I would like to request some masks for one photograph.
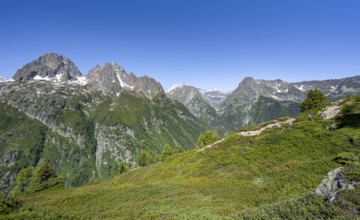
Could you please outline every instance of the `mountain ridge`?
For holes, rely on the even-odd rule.
[[[7,191],[11,188],[14,179],[19,171],[28,166],[34,166],[41,160],[48,160],[65,180],[65,184],[69,187],[81,185],[97,178],[106,178],[119,171],[120,167],[131,167],[135,166],[138,155],[141,151],[146,150],[150,152],[161,152],[166,144],[185,149],[194,147],[198,135],[205,130],[205,126],[181,104],[166,97],[161,85],[149,76],[137,77],[133,74],[127,74],[123,68],[115,64],[108,64],[103,67],[98,66],[90,75],[84,76],[73,67],[70,61],[62,62],[68,59],[59,55],[47,55],[27,64],[14,75],[15,80],[0,83],[0,107],[5,110],[0,112],[0,144],[2,148],[0,152],[0,175],[3,181],[0,185],[0,190]],[[37,128],[33,131],[26,126],[34,121]],[[11,138],[14,134],[19,135],[18,139]],[[30,136],[34,131],[35,139]]]
[[[355,76],[338,79],[306,81],[291,83],[279,79],[273,80],[254,79],[253,77],[245,77],[239,84],[237,88],[230,93],[223,93],[223,98],[215,104],[211,102],[204,96],[200,97],[198,96],[193,100],[198,99],[211,105],[215,111],[213,118],[217,118],[216,123],[211,123],[220,130],[226,127],[228,132],[235,131],[244,126],[262,122],[284,116],[295,116],[300,112],[299,103],[305,99],[307,92],[311,89],[318,89],[328,96],[331,101],[335,101],[343,98],[349,95],[356,95],[360,94],[360,76]],[[186,107],[192,100],[187,97],[186,101],[181,94],[186,94],[186,86],[172,87],[172,94],[167,93],[169,97],[182,102]],[[188,109],[191,111],[199,107],[193,105]],[[196,113],[197,118],[204,118],[202,114]],[[193,88],[196,89],[201,93],[201,89]],[[265,107],[270,105],[270,110]],[[276,110],[278,107],[279,111]]]

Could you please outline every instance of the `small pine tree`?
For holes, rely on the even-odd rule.
[[[121,174],[127,171],[127,166],[123,163],[121,163],[120,166],[119,170],[120,174]]]
[[[160,156],[160,158],[163,162],[165,160],[170,156],[176,153],[177,152],[173,147],[168,144],[165,144],[164,148]]]
[[[33,173],[30,184],[27,191],[32,192],[36,192],[59,184],[63,182],[57,175],[55,171],[50,163],[46,161],[41,161],[34,170]]]
[[[21,170],[18,174],[15,181],[14,187],[11,194],[16,195],[26,191],[26,189],[30,186],[30,182],[33,174],[33,167],[29,167]]]
[[[216,131],[208,130],[204,133],[201,133],[197,140],[197,147],[199,147],[201,148],[206,146],[219,140],[220,140],[220,138],[217,134]]]
[[[136,159],[137,164],[142,167],[146,166],[150,164],[152,159],[151,153],[146,150],[143,150],[139,152]]]
[[[316,90],[309,90],[309,91],[305,100],[301,103],[300,107],[302,112],[309,110],[316,109],[320,109],[326,106],[327,102],[327,98],[321,91],[314,89]]]

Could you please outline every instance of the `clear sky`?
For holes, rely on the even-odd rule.
[[[122,66],[129,72],[134,72],[137,76],[148,75],[161,82],[165,89],[175,84],[184,83],[203,88],[216,88],[224,90],[233,90],[246,75],[261,79],[281,79],[292,82],[306,80],[340,78],[360,74],[360,0],[116,0],[22,0],[0,0],[0,76],[10,77],[25,64],[48,52],[55,52],[70,58],[85,75],[96,64],[103,65],[107,62],[115,62]]]

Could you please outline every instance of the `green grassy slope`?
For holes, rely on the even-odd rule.
[[[121,164],[130,167],[134,166],[137,155],[140,151],[145,150],[155,153],[161,152],[165,144],[186,149],[193,147],[199,134],[205,130],[205,126],[182,105],[165,97],[165,95],[159,95],[150,100],[139,94],[123,91],[117,96],[105,95],[98,91],[94,91],[85,86],[71,85],[54,85],[48,82],[35,82],[5,84],[1,84],[0,109],[0,176],[0,191],[8,191],[11,187],[11,182],[20,170],[29,166],[35,166],[39,160],[47,160],[53,165],[57,172],[65,181],[67,187],[73,187],[88,183],[97,178],[106,178],[112,175],[120,173]]]
[[[351,216],[360,209],[359,188],[352,191],[346,190],[339,194],[339,200],[329,203],[310,194],[318,185],[328,172],[339,166],[333,159],[342,152],[350,152],[359,157],[360,139],[359,124],[354,124],[332,131],[326,129],[333,121],[316,119],[308,123],[302,115],[294,124],[266,130],[260,136],[244,137],[237,134],[231,134],[220,144],[202,151],[193,150],[170,157],[167,161],[136,169],[91,185],[70,189],[51,189],[35,194],[22,195],[16,198],[23,204],[5,218],[47,218],[112,219],[232,219],[247,218],[251,219],[290,218],[328,218],[347,214]],[[359,172],[354,167],[347,169],[352,178],[359,179]],[[358,104],[351,108],[352,117],[359,117]]]

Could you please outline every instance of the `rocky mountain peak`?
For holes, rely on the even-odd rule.
[[[165,95],[165,93],[161,84],[154,79],[150,77],[145,75],[145,76],[140,77],[137,79],[135,84],[134,87],[135,92],[140,92],[145,94],[148,98],[152,98],[153,96],[158,94]]]
[[[245,77],[240,84],[249,84],[256,83],[255,79],[252,77]]]
[[[129,74],[119,65],[115,63],[107,63],[103,67],[97,66],[91,70],[87,76],[87,82],[95,88],[101,90],[105,92],[113,92],[117,94],[124,90],[131,91],[137,93],[143,93],[146,97],[150,98],[154,95],[159,94],[164,94],[163,88],[160,83],[151,78],[147,76],[137,78],[133,72]]]
[[[59,81],[72,81],[77,80],[78,77],[83,76],[79,70],[71,60],[61,55],[54,53],[48,53],[31,62],[27,64],[17,71],[13,78],[14,80],[18,81],[22,81],[42,79],[49,80],[55,77]]]
[[[191,102],[194,98],[201,99],[202,95],[198,89],[194,87],[189,85],[182,84],[180,85],[176,85],[169,89],[167,94],[168,96],[169,97],[175,100],[177,100],[184,104],[185,106]]]

